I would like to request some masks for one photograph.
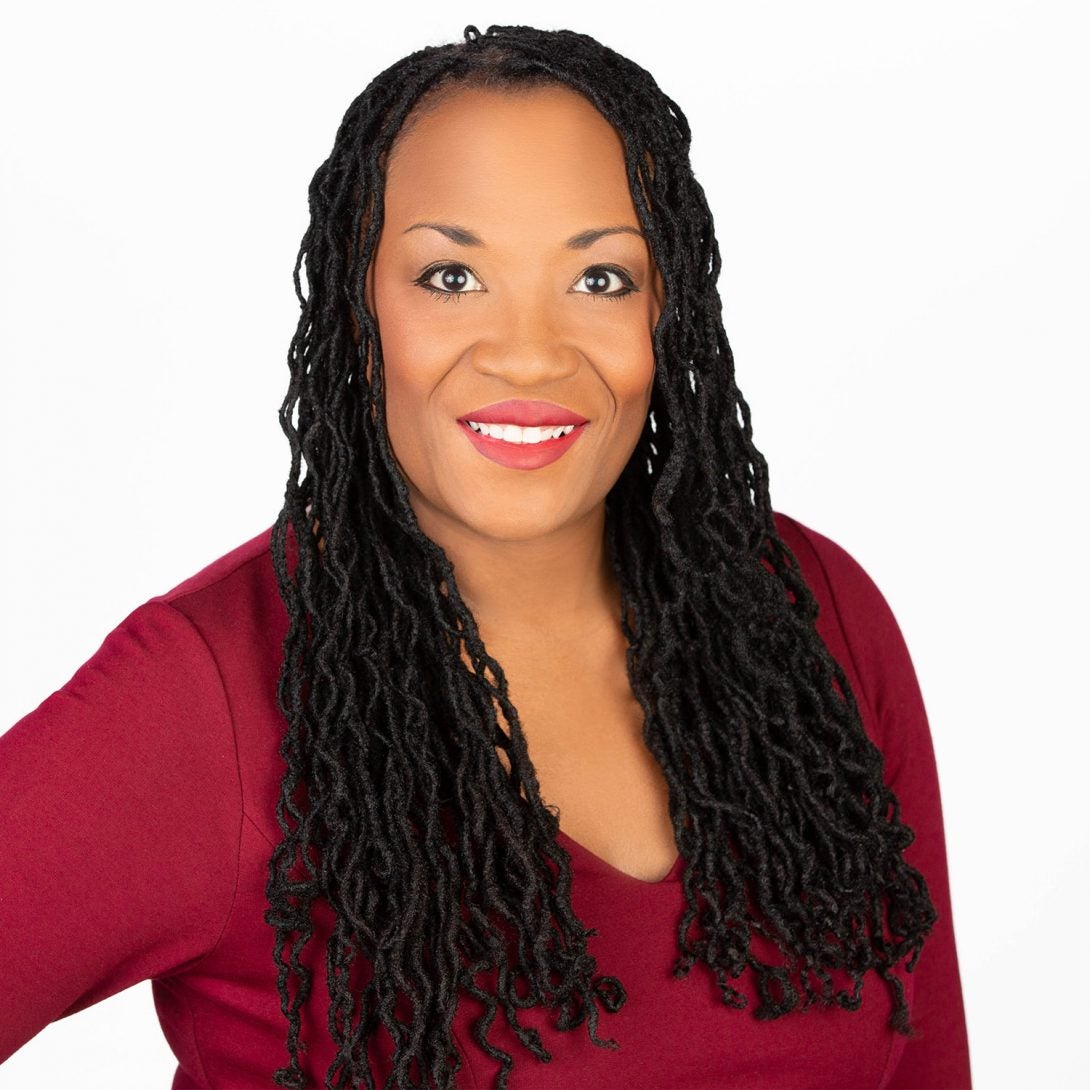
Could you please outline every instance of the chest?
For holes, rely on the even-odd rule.
[[[618,631],[617,637],[588,648],[509,648],[501,660],[545,805],[558,808],[561,833],[620,872],[647,882],[656,882],[669,872],[677,858],[677,846],[668,806],[668,785],[659,763],[643,741],[644,709],[632,693],[625,666],[625,641]],[[506,753],[496,749],[501,761],[507,766]],[[510,733],[501,714],[500,727]]]

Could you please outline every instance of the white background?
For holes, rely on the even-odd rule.
[[[289,474],[289,449],[277,422],[298,310],[290,274],[307,220],[307,187],[348,104],[379,70],[421,46],[460,39],[465,24],[522,23],[587,32],[647,67],[692,122],[694,168],[710,199],[723,256],[724,319],[777,508],[835,539],[869,570],[900,620],[924,691],[941,776],[956,930],[977,1087],[1073,1086],[1085,1072],[1086,711],[1081,675],[1087,656],[1084,400],[1089,359],[1087,25],[1078,3],[722,3],[714,11],[676,0],[663,8],[550,1],[546,4],[120,3],[22,5],[5,19],[2,63],[0,341],[7,499],[3,506],[1,731],[62,685],[128,612],[272,524]],[[169,1087],[174,1068],[144,983],[41,1032],[0,1069],[0,1086],[30,1088],[135,1088]]]

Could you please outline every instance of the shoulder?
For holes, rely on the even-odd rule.
[[[865,655],[888,638],[896,624],[891,607],[875,581],[859,560],[840,543],[791,517],[777,511],[774,522],[781,538],[795,556],[804,579],[818,600],[820,614],[831,614],[849,646],[851,653]]]
[[[152,598],[139,609],[147,611],[164,608],[180,616],[197,632],[223,671],[227,669],[232,659],[279,651],[281,638],[287,629],[287,614],[279,593],[271,550],[273,526],[269,526],[243,543],[211,561],[170,589]]]
[[[170,589],[154,597],[151,601],[168,604],[184,612],[198,610],[203,600],[229,599],[267,581],[274,576],[271,551],[272,526],[269,526],[243,543],[209,562]]]
[[[918,683],[910,653],[890,602],[866,568],[844,545],[787,515],[776,512],[774,526],[797,561],[802,575],[818,603],[817,628],[829,649],[848,674],[865,718],[870,715],[874,740],[882,745],[888,740],[892,719],[902,717],[909,705],[914,711],[920,702]]]
[[[275,676],[280,641],[287,628],[287,616],[278,592],[270,549],[271,527],[207,564],[170,589],[132,607],[106,635],[93,655],[77,669],[53,700],[78,699],[87,709],[100,705],[104,717],[124,724],[121,708],[143,708],[145,719],[152,713],[163,719],[168,711],[187,721],[191,735],[200,724],[209,732],[230,721],[230,680],[238,677]]]
[[[187,710],[194,724],[229,720],[224,680],[232,658],[255,653],[254,631],[269,632],[280,604],[270,550],[271,526],[201,568],[171,588],[135,606],[107,633],[98,649],[63,686],[62,696],[78,696],[88,706],[97,701],[114,714],[123,706],[135,707],[138,701],[160,714],[171,708],[184,718]]]

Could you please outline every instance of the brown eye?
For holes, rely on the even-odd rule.
[[[596,295],[603,298],[620,299],[636,290],[631,278],[621,270],[612,266],[600,265],[587,269],[573,286],[572,291],[582,294]]]
[[[474,273],[466,266],[456,263],[446,263],[427,270],[415,283],[436,295],[458,295],[484,290]]]

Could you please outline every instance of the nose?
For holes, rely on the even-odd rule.
[[[528,301],[524,298],[489,315],[470,350],[472,365],[480,374],[496,378],[513,387],[541,388],[575,374],[583,358],[547,305]]]

